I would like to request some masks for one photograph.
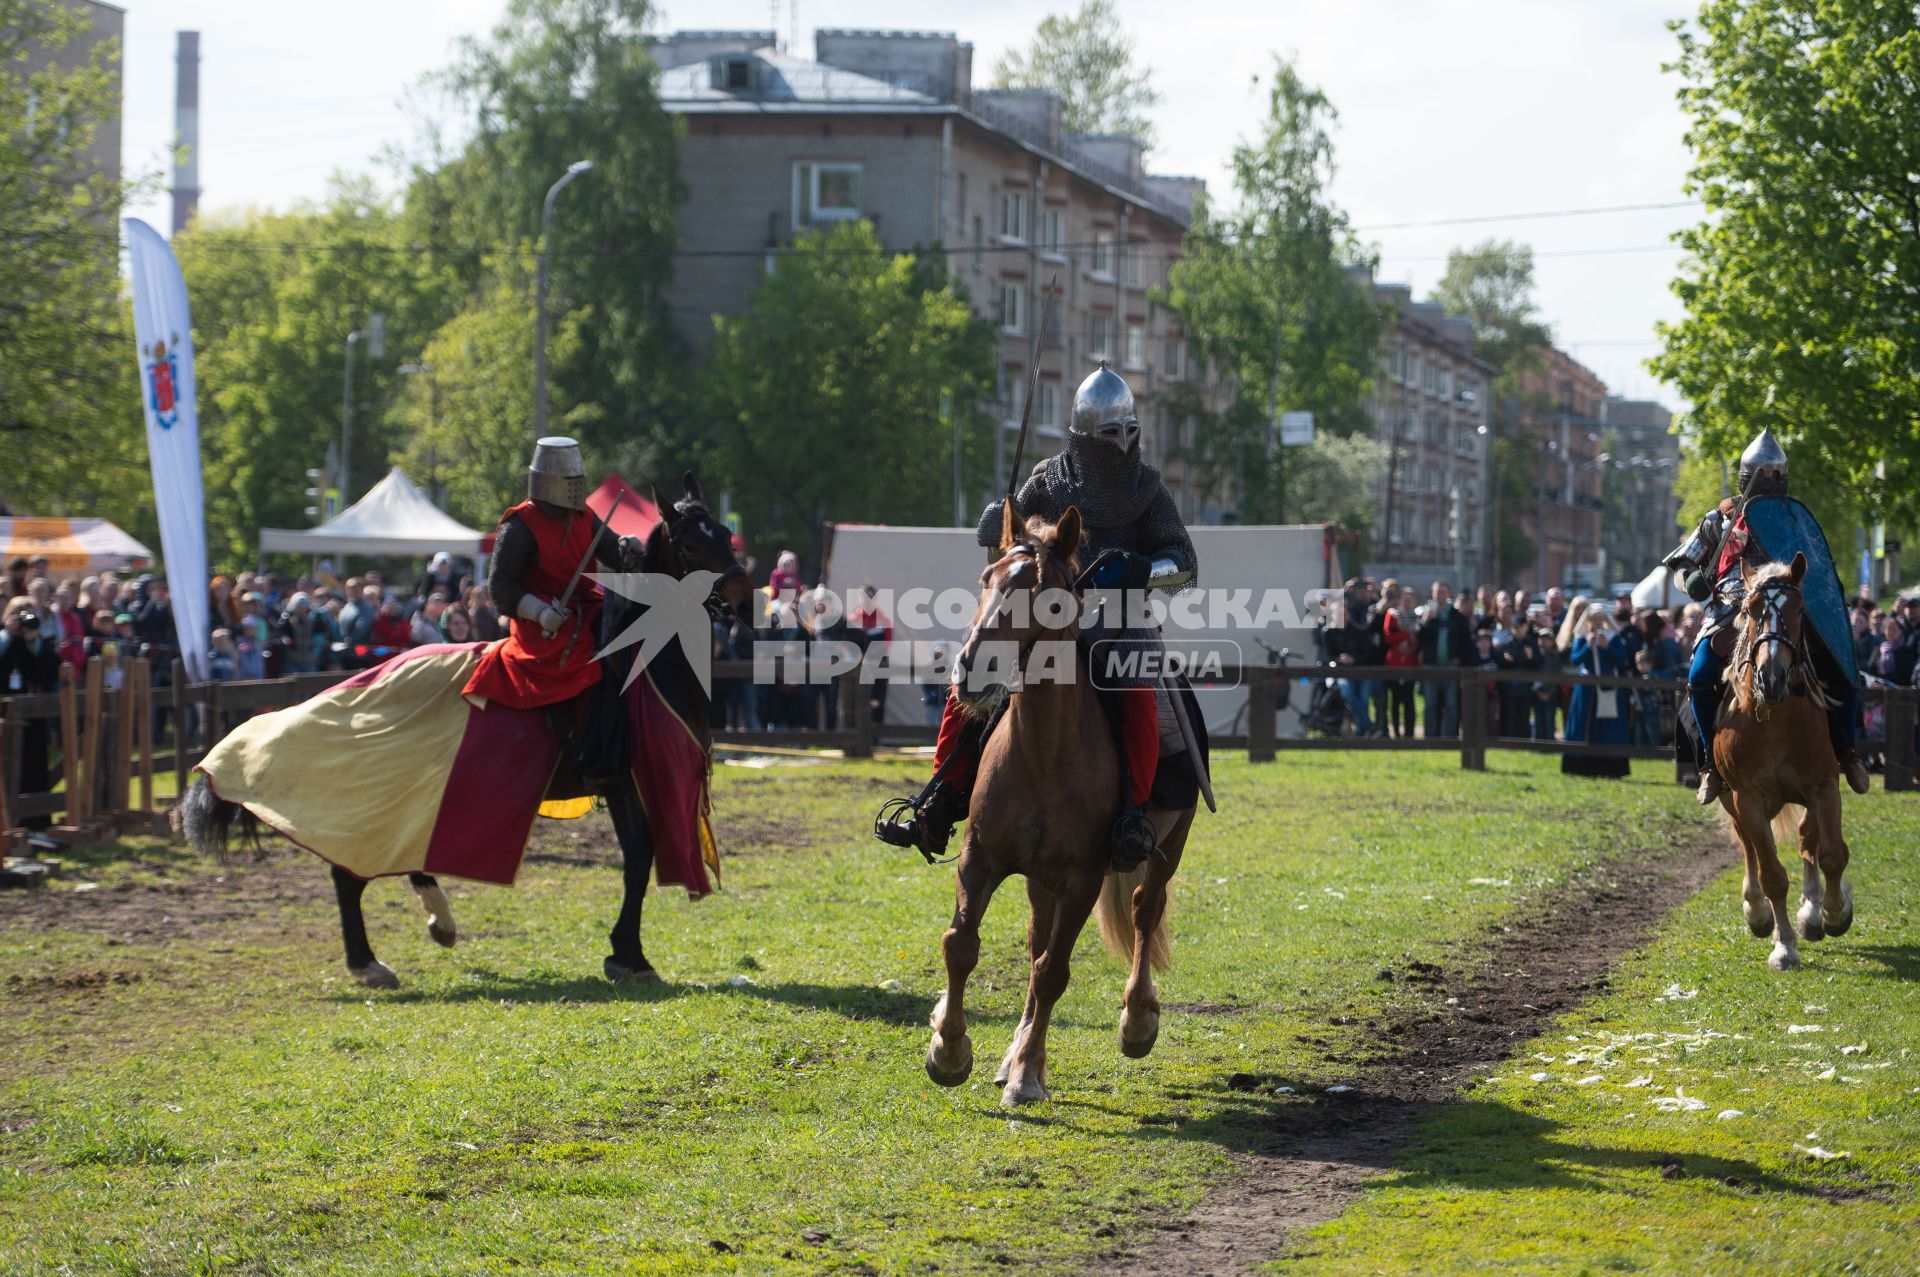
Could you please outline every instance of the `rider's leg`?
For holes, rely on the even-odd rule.
[[[964,711],[949,691],[936,739],[934,764],[936,778],[912,805],[912,814],[904,819],[888,820],[890,813],[883,809],[881,822],[876,825],[876,836],[893,845],[917,848],[930,857],[942,856],[951,839],[954,825],[966,816],[981,745],[981,724],[977,717]]]
[[[1159,761],[1160,737],[1158,694],[1152,687],[1129,687],[1119,692],[1118,744],[1126,763],[1128,791],[1123,808],[1110,836],[1115,867],[1122,871],[1132,870],[1155,852],[1153,826],[1145,815]]]
[[[1834,703],[1828,710],[1830,742],[1848,784],[1856,793],[1867,794],[1870,784],[1868,774],[1857,750],[1861,721],[1860,701],[1857,687],[1847,682],[1842,672],[1818,644],[1810,644],[1815,668],[1824,689]]]
[[[1722,693],[1726,656],[1717,650],[1721,633],[1697,642],[1688,676],[1688,700],[1693,722],[1688,734],[1695,753],[1695,765],[1700,777],[1698,800],[1703,804],[1712,802],[1725,787],[1713,767],[1712,740]]]

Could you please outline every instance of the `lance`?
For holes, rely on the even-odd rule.
[[[580,581],[593,559],[599,538],[590,531],[589,544],[585,553],[557,606],[562,613],[567,613],[570,602]],[[606,517],[601,523],[611,532],[610,522],[624,499],[625,489],[617,493]],[[562,650],[560,664],[564,666],[581,628],[577,623]],[[594,517],[589,509],[589,518]]]
[[[1036,393],[1039,373],[1039,360],[1050,313],[1049,303],[1057,287],[1058,275],[1056,271],[1048,280],[1047,293],[1042,302],[1042,316],[1034,337],[1029,381],[1022,413],[1020,429],[1007,482],[1007,497],[1010,502],[1016,493],[1018,475],[1030,429],[1031,414]]]

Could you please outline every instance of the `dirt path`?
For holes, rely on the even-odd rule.
[[[1418,1006],[1372,1028],[1347,1090],[1298,1095],[1282,1107],[1268,1145],[1246,1159],[1245,1174],[1213,1191],[1187,1219],[1167,1227],[1143,1250],[1116,1252],[1101,1262],[1100,1272],[1142,1275],[1238,1273],[1287,1253],[1291,1235],[1340,1215],[1368,1179],[1391,1165],[1424,1108],[1449,1101],[1470,1078],[1484,1076],[1563,1012],[1605,987],[1609,967],[1645,940],[1666,915],[1735,862],[1723,833],[1715,827],[1672,849],[1642,852],[1596,869],[1518,920],[1477,953],[1478,963],[1455,970],[1418,962],[1380,976],[1418,986],[1425,992]],[[1250,1081],[1236,1074],[1229,1087]]]

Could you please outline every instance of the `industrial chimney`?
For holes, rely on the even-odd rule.
[[[195,31],[179,31],[177,35],[176,120],[175,154],[172,178],[172,233],[178,235],[195,213],[200,192],[198,176],[198,107],[199,33]]]

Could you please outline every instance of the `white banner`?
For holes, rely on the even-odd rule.
[[[127,219],[139,377],[164,561],[181,655],[192,681],[208,680],[208,610],[209,588],[190,316],[185,284],[178,263],[165,239],[141,220]]]

